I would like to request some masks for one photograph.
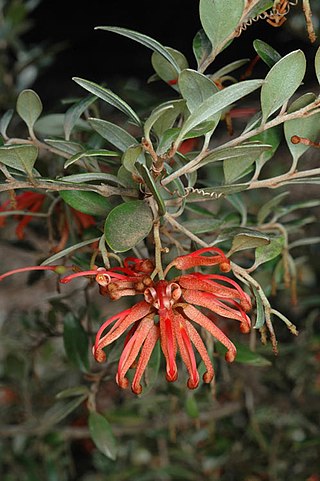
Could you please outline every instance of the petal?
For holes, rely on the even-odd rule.
[[[192,324],[189,321],[185,320],[190,339],[199,353],[206,367],[206,371],[203,376],[203,381],[206,383],[210,383],[214,376],[214,371],[211,360],[208,353],[205,345],[199,334]]]
[[[154,324],[150,330],[146,338],[142,348],[132,383],[132,390],[135,394],[139,394],[142,392],[141,379],[144,372],[146,368],[156,343],[160,336],[159,326]]]
[[[215,338],[219,341],[226,347],[228,351],[225,356],[225,357],[228,362],[232,362],[235,358],[236,354],[236,349],[234,345],[226,335],[206,316],[192,305],[188,305],[185,307],[183,307],[183,311],[191,320],[195,322],[199,325],[204,328]]]
[[[180,270],[185,270],[197,266],[209,266],[219,264],[221,264],[222,270],[227,273],[230,269],[230,262],[221,249],[214,247],[210,247],[206,248],[200,249],[189,254],[182,256],[178,256],[171,264]],[[202,256],[202,254],[207,252],[211,252],[217,255],[209,256]]]
[[[175,328],[175,332],[177,341],[182,359],[187,368],[189,375],[188,383],[187,384],[189,389],[195,389],[199,384],[199,374],[197,370],[196,360],[185,321],[182,315],[178,314],[174,314]]]
[[[145,340],[148,335],[150,330],[154,324],[153,317],[147,316],[140,321],[138,326],[136,330],[129,341],[127,342],[119,360],[118,369],[116,377],[116,381],[119,386],[123,388],[127,388],[129,383],[125,376],[127,372],[135,360],[138,355],[141,348]]]
[[[150,311],[150,305],[145,302],[146,301],[142,301],[129,309],[125,310],[109,319],[101,326],[97,334],[94,349],[94,356],[98,362],[102,362],[106,359],[102,349],[113,342],[117,339],[127,330],[130,325],[146,316]],[[105,334],[101,339],[101,335],[106,328],[114,321],[116,322],[106,335]]]
[[[161,347],[163,352],[166,359],[166,377],[168,382],[173,382],[177,380],[178,374],[176,362],[176,351],[177,353],[176,340],[174,335],[173,320],[173,313],[171,309],[166,310],[162,309],[165,313],[159,312],[160,323],[160,333]]]

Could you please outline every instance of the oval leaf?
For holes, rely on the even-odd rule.
[[[59,193],[62,199],[69,205],[73,208],[80,212],[91,215],[101,216],[105,216],[112,209],[112,205],[108,199],[102,196],[95,192],[88,191],[74,190],[67,190],[65,191],[60,191]]]
[[[214,83],[214,82],[204,75],[194,70],[190,69],[185,69],[180,73],[179,78],[179,85],[180,91],[183,97],[187,101],[187,106],[190,112],[191,113],[203,103],[207,99],[220,90],[218,88]],[[215,114],[214,119],[218,122],[220,118],[220,113],[219,115]]]
[[[317,79],[319,84],[320,84],[320,47],[319,47],[316,53],[315,60],[315,70]]]
[[[193,52],[197,61],[198,67],[199,69],[202,64],[207,58],[210,54],[212,50],[212,46],[210,41],[203,29],[202,29],[198,31],[193,40]]]
[[[16,109],[19,115],[24,121],[27,124],[30,134],[32,134],[34,125],[36,121],[40,116],[43,108],[42,103],[38,95],[33,90],[27,89],[22,91],[19,95],[17,100]]]
[[[294,93],[300,85],[304,77],[306,68],[306,60],[304,54],[301,50],[297,50],[290,53],[277,62],[271,69],[267,75],[264,83],[261,89],[261,107],[263,116],[262,123],[266,122],[267,118],[281,107]]]
[[[30,176],[32,176],[32,170],[38,156],[38,150],[36,146],[29,144],[24,144],[22,145],[13,145],[0,147],[0,162],[7,166],[26,173]]]
[[[284,241],[283,237],[271,239],[269,244],[264,246],[258,247],[255,252],[255,262],[253,267],[256,268],[260,265],[273,259],[280,255],[282,253],[284,245]]]
[[[116,441],[111,429],[111,427],[109,423],[104,416],[92,410],[89,414],[88,423],[90,434],[92,439],[99,451],[109,458],[115,461],[117,454],[117,450]]]
[[[114,208],[109,214],[106,220],[104,229],[106,242],[116,252],[125,252],[135,246],[149,234],[153,224],[153,217],[152,212],[148,205],[143,201],[138,200],[124,203]]]
[[[176,90],[178,90],[176,84],[178,76],[177,72],[175,68],[165,57],[157,52],[154,52],[151,58],[151,62],[154,69],[158,76],[165,82],[169,84]],[[165,46],[165,48],[169,54],[174,58],[176,62],[179,66],[181,70],[188,68],[188,62],[185,56],[180,52],[174,49]]]
[[[269,68],[271,68],[282,58],[280,54],[278,52],[265,42],[261,40],[257,39],[253,42],[253,44],[254,48],[262,60],[267,64]]]
[[[77,367],[82,371],[86,372],[89,370],[88,347],[88,336],[80,322],[70,311],[68,314],[64,316],[64,325],[63,338],[65,351],[69,360]]]
[[[223,48],[230,35],[235,31],[239,24],[244,8],[244,0],[200,0],[200,6],[199,4],[201,24],[212,45],[212,50],[217,53]]]

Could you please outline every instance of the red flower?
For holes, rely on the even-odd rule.
[[[126,376],[129,369],[135,364],[135,373],[131,386],[134,393],[140,394],[142,390],[141,380],[158,338],[166,361],[166,377],[169,382],[174,382],[178,376],[176,358],[178,351],[189,373],[188,386],[192,390],[199,385],[199,377],[194,350],[196,349],[206,367],[206,372],[202,378],[205,383],[210,383],[214,375],[213,367],[205,345],[193,324],[204,328],[227,348],[226,360],[231,363],[237,354],[235,346],[213,321],[194,305],[207,309],[222,317],[237,320],[243,333],[250,330],[250,320],[246,313],[251,307],[250,298],[236,282],[222,275],[194,273],[181,275],[171,281],[165,280],[153,281],[150,276],[153,266],[149,259],[136,259],[126,258],[124,267],[108,269],[99,268],[70,275],[61,279],[62,284],[68,282],[75,277],[93,275],[100,286],[101,293],[115,300],[125,295],[143,294],[144,300],[106,320],[97,332],[93,353],[98,363],[106,360],[104,349],[126,332],[123,351],[119,361],[116,380],[120,387],[125,388],[130,384]],[[223,272],[230,271],[230,262],[220,249],[212,247],[198,250],[188,255],[178,257],[167,267],[165,274],[172,267],[183,270],[199,266],[219,265]],[[207,251],[213,255],[206,256]]]

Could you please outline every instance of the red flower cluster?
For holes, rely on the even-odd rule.
[[[226,360],[231,363],[236,355],[236,347],[208,316],[195,306],[206,309],[222,317],[237,320],[240,324],[241,331],[245,333],[250,330],[250,320],[246,313],[251,307],[250,298],[235,281],[218,274],[189,273],[178,276],[172,280],[162,280],[154,281],[150,276],[153,270],[153,263],[147,259],[126,258],[123,267],[118,267],[107,270],[103,268],[75,273],[61,279],[61,283],[66,283],[77,277],[94,275],[102,294],[114,300],[127,295],[143,295],[144,299],[127,309],[106,320],[97,332],[93,353],[98,363],[106,360],[105,348],[127,332],[124,342],[124,347],[119,361],[116,381],[120,387],[127,388],[129,384],[126,373],[135,364],[135,372],[131,386],[134,393],[140,394],[142,390],[141,379],[157,341],[160,339],[161,347],[166,360],[166,377],[169,382],[175,381],[178,376],[176,358],[178,351],[189,373],[188,386],[192,390],[199,385],[199,376],[194,349],[198,352],[206,368],[203,380],[207,384],[213,379],[214,371],[209,355],[203,341],[193,323],[204,328],[227,348]],[[177,257],[166,269],[166,273],[173,267],[179,270],[185,270],[198,266],[209,266],[218,265],[221,271],[226,272],[230,271],[230,262],[221,250],[213,247],[198,250],[188,255]]]

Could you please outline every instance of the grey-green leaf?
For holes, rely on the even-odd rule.
[[[186,136],[188,132],[198,125],[212,117],[215,114],[257,89],[263,84],[263,80],[248,80],[227,87],[221,91],[216,93],[207,99],[191,114],[182,127],[176,143],[179,144],[182,139]]]
[[[261,246],[268,245],[270,241],[269,237],[261,233],[262,232],[252,230],[251,232],[247,230],[246,232],[240,232],[234,236],[231,249],[231,253],[251,248],[256,248]]]
[[[138,143],[136,139],[122,128],[117,125],[112,123],[108,121],[103,120],[94,118],[90,118],[88,121],[91,127],[105,139],[120,150],[121,152],[125,152],[130,146]]]
[[[36,121],[40,116],[43,108],[42,103],[38,95],[34,91],[30,89],[26,89],[21,92],[18,97],[16,107],[17,111],[19,115],[24,121],[27,125],[29,130],[30,135],[33,135],[33,127]]]
[[[117,447],[115,438],[112,432],[110,424],[105,417],[98,413],[94,411],[90,411],[88,421],[89,429],[91,437],[99,451],[112,460],[115,460],[117,456]]]
[[[138,42],[149,48],[154,51],[157,52],[167,59],[176,70],[177,74],[180,72],[180,68],[176,61],[163,45],[160,44],[160,43],[148,36],[131,30],[119,27],[107,26],[99,26],[95,28],[98,29],[113,32],[129,38]]]
[[[7,136],[7,129],[10,123],[13,116],[14,110],[12,109],[10,109],[4,113],[1,118],[0,123],[0,133],[5,139]]]
[[[299,87],[304,77],[306,68],[306,60],[304,54],[301,50],[297,50],[290,53],[277,62],[271,69],[267,75],[264,83],[261,89],[261,107],[263,116],[262,123],[266,122],[269,116],[279,109],[284,104],[285,104]]]
[[[262,40],[256,39],[253,43],[254,48],[262,60],[267,64],[269,68],[271,68],[282,58],[280,54],[272,47],[268,44]]]
[[[64,168],[67,168],[74,163],[83,158],[90,157],[106,157],[104,156],[111,157],[117,157],[119,156],[118,152],[111,151],[104,149],[89,149],[84,151],[78,152],[70,157],[64,164]]]
[[[67,356],[72,363],[81,370],[85,372],[89,371],[88,346],[88,335],[85,331],[79,320],[70,312],[64,317],[64,329],[63,334],[64,346]]]
[[[291,142],[291,138],[296,135],[307,138],[312,141],[317,141],[320,133],[320,113],[317,113],[308,117],[302,116],[302,117],[290,120],[284,123],[284,131],[287,144],[293,158],[295,162],[308,150],[309,146],[301,143],[295,144]],[[316,96],[312,93],[306,93],[291,104],[288,113],[296,111],[306,106],[315,100]]]
[[[152,65],[155,71],[160,78],[167,83],[168,83],[176,90],[178,90],[177,85],[173,82],[176,82],[178,75],[175,67],[161,54],[157,52],[153,52],[151,59]],[[182,70],[188,68],[188,62],[185,56],[180,52],[174,49],[168,47],[164,47],[167,51],[175,60],[181,71]]]
[[[202,29],[198,31],[193,40],[193,52],[197,61],[198,69],[210,54],[212,50],[212,46],[210,41],[203,29]]]
[[[186,101],[190,113],[194,112],[204,101],[219,91],[218,87],[214,83],[214,82],[204,75],[194,70],[190,69],[185,69],[180,73],[179,78],[179,85],[180,91],[183,97]],[[220,118],[220,113],[218,116],[217,113],[214,117],[217,122],[218,122]]]
[[[234,156],[230,158],[225,159],[223,163],[223,169],[226,183],[231,183],[239,179],[244,176],[247,172],[249,167],[258,159],[262,153],[269,149],[270,150],[272,146],[260,145],[254,145],[253,143],[251,150],[247,149],[248,151],[244,154],[239,148],[239,156]]]
[[[217,53],[223,48],[230,35],[235,31],[239,24],[244,8],[244,0],[200,0],[200,6],[199,4],[201,24],[212,45],[212,50]]]
[[[319,47],[316,53],[315,58],[315,70],[317,79],[319,84],[320,84],[320,47]]]
[[[64,128],[65,136],[66,140],[69,140],[73,129],[76,124],[82,115],[88,108],[97,98],[96,96],[91,96],[84,98],[74,104],[66,111],[65,115],[64,124]]]
[[[78,84],[96,96],[100,98],[119,110],[129,117],[133,122],[139,126],[141,125],[141,121],[138,116],[134,111],[128,104],[112,91],[94,83],[94,82],[79,78],[75,77],[72,79]]]
[[[37,147],[31,144],[25,144],[21,145],[14,145],[4,146],[0,147],[0,162],[7,166],[26,173],[30,176],[32,176],[32,170],[38,156],[38,151]]]
[[[125,252],[134,247],[148,235],[152,228],[153,222],[153,217],[152,212],[148,205],[142,200],[126,202],[115,207],[109,214],[106,220],[104,230],[106,242],[116,252]]]
[[[260,265],[273,259],[277,257],[282,253],[284,245],[284,240],[282,236],[277,238],[271,239],[269,244],[264,246],[258,247],[255,252],[255,257],[254,268],[256,268]]]

